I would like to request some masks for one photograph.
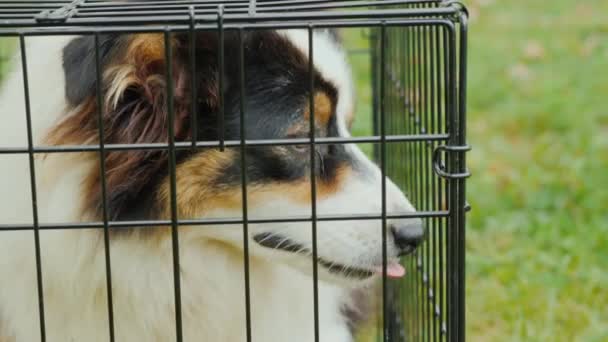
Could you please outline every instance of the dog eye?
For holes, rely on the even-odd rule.
[[[294,145],[291,145],[290,148],[296,153],[303,153],[309,151],[309,145],[307,144],[298,144]],[[286,136],[289,139],[304,139],[308,138],[308,135],[302,134],[294,134]]]

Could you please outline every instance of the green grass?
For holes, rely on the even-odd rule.
[[[467,2],[471,11],[469,75],[469,141],[474,148],[467,161],[474,175],[468,182],[468,198],[473,208],[468,218],[467,245],[467,332],[469,341],[607,341],[608,337],[608,107],[608,1],[540,0],[476,0]],[[367,130],[370,100],[367,57],[359,54],[353,61],[359,92],[358,118],[354,127],[358,133]],[[361,42],[360,36],[348,35],[350,41]]]
[[[473,18],[471,30],[469,87],[470,141],[474,147],[468,162],[475,175],[470,179],[468,197],[474,209],[469,217],[467,265],[467,293],[468,333],[471,340],[488,341],[603,341],[608,340],[608,207],[608,110],[604,101],[608,91],[608,27],[605,14],[608,10],[607,1],[477,1],[471,3]]]
[[[7,70],[8,64],[7,62],[14,48],[14,39],[8,38],[4,38],[0,37],[0,80]]]
[[[508,1],[477,0],[467,2],[471,13],[469,73],[469,140],[474,149],[469,155],[468,164],[474,175],[468,182],[468,198],[474,209],[468,217],[467,250],[467,341],[608,341],[608,151],[608,19],[608,2],[599,0],[569,1],[512,0]],[[369,99],[369,90],[365,61],[353,59],[362,103]],[[355,125],[355,130],[365,131],[365,118]],[[347,34],[348,41],[361,44],[361,38]]]

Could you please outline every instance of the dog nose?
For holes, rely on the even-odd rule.
[[[421,244],[424,239],[424,229],[422,220],[417,220],[414,222],[410,221],[406,223],[397,222],[390,224],[390,229],[396,245],[399,250],[399,255],[401,256],[412,252],[415,248]]]

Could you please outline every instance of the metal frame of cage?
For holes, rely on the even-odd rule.
[[[311,222],[313,242],[313,261],[317,256],[317,221],[382,219],[383,266],[381,311],[378,317],[378,341],[465,341],[465,215],[469,208],[465,198],[465,179],[469,176],[464,153],[469,150],[466,140],[467,12],[463,4],[450,0],[422,0],[336,1],[314,0],[271,1],[239,0],[207,1],[187,0],[112,2],[96,0],[0,0],[0,37],[18,37],[24,85],[28,146],[20,148],[0,148],[0,155],[21,154],[29,156],[33,225],[15,225],[0,222],[0,230],[30,230],[34,232],[41,341],[46,341],[44,301],[39,234],[41,230],[68,229],[103,229],[104,238],[109,330],[108,341],[114,341],[114,327],[109,232],[111,228],[171,226],[174,270],[179,268],[179,226],[221,224],[241,224],[246,238],[249,224],[277,222]],[[199,141],[195,133],[189,142],[175,142],[172,124],[168,125],[169,143],[123,144],[104,144],[99,45],[101,33],[163,33],[166,45],[173,32],[188,32],[193,42],[195,31],[216,30],[220,40],[219,67],[224,68],[223,34],[230,29],[236,31],[240,40],[245,30],[301,28],[308,30],[309,68],[313,68],[313,30],[320,28],[358,28],[367,28],[370,41],[374,135],[369,137],[321,138],[312,134],[306,139],[247,140],[241,124],[240,140]],[[406,192],[420,211],[414,213],[386,214],[386,178],[381,179],[382,212],[378,215],[317,215],[315,177],[311,177],[312,210],[309,216],[301,217],[253,219],[249,217],[247,207],[247,174],[241,169],[243,219],[177,219],[176,200],[175,152],[182,149],[239,147],[241,151],[241,165],[245,165],[247,146],[311,145],[311,176],[315,168],[315,144],[373,143],[382,174],[391,176]],[[110,221],[107,214],[106,183],[102,176],[103,217],[102,222],[49,224],[41,223],[38,218],[34,155],[49,153],[98,152],[100,173],[105,174],[104,156],[106,151],[165,149],[169,152],[171,219],[151,221]],[[99,144],[80,146],[36,146],[33,141],[25,39],[30,35],[91,35],[95,37],[96,54]],[[417,271],[398,284],[386,278],[386,223],[389,218],[423,218],[429,234],[426,241],[406,263]],[[244,238],[244,269],[247,342],[252,341],[250,310],[248,240]],[[174,271],[176,341],[182,341],[180,275]],[[315,341],[319,341],[317,263],[313,262],[314,327]],[[240,117],[244,120],[244,48],[240,43]],[[169,86],[167,100],[170,124],[174,119],[173,94]],[[171,79],[172,51],[166,48],[166,79]],[[315,131],[314,98],[310,95],[310,133]],[[223,132],[224,96],[220,95],[219,131]],[[191,47],[190,71],[196,70],[194,51]],[[402,157],[388,162],[387,153]],[[311,76],[308,87],[313,95],[314,80]],[[192,112],[196,111],[196,101],[192,101]],[[192,124],[196,126],[196,116],[192,115]],[[220,89],[224,77],[220,72]]]

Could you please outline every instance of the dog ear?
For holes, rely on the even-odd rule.
[[[164,34],[139,34],[126,36],[105,36],[100,39],[100,57],[102,76],[102,92],[103,102],[102,119],[104,127],[105,144],[126,144],[167,143],[169,139],[168,87],[172,87],[174,114],[174,137],[176,141],[185,140],[191,136],[190,109],[192,96],[190,86],[192,76],[197,80],[196,99],[200,102],[199,111],[216,111],[218,93],[215,58],[217,41],[211,36],[197,36],[197,61],[200,65],[195,76],[188,73],[189,51],[185,38],[176,34],[165,47]],[[93,37],[83,37],[73,41],[64,48],[64,69],[66,80],[66,98],[69,106],[73,108],[70,114],[60,122],[49,136],[49,142],[56,145],[73,144],[89,144],[98,142],[98,109],[96,103],[96,69],[95,42]],[[150,207],[149,199],[154,196],[155,185],[168,169],[168,153],[166,149],[149,150],[106,151],[105,161],[108,207],[110,219],[130,219],[141,214],[141,208]],[[98,171],[93,171],[85,185],[86,211],[99,215],[102,209],[101,186],[101,176]],[[165,50],[172,49],[172,80],[166,77],[167,62]]]
[[[95,41],[93,37],[89,36],[84,36],[72,40],[63,50],[63,64],[65,80],[65,88],[66,98],[69,103],[74,106],[83,102],[92,94],[96,91],[96,71]],[[120,40],[118,35],[100,35],[99,40],[100,69],[103,70],[117,50],[119,51],[118,45]]]

